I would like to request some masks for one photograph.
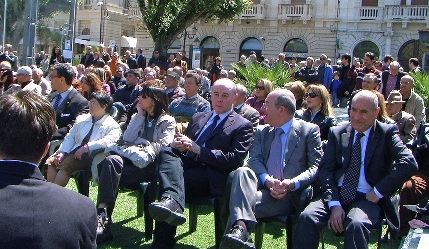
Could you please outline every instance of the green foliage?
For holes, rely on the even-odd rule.
[[[232,66],[237,73],[237,75],[241,75],[243,79],[238,79],[236,82],[243,85],[248,89],[249,93],[253,91],[255,87],[258,83],[261,78],[265,78],[269,80],[274,84],[275,88],[283,88],[285,84],[291,81],[292,79],[291,75],[295,70],[286,69],[284,66],[279,63],[273,65],[275,66],[269,68],[259,63],[250,63],[243,67],[237,64],[233,63]]]
[[[161,56],[165,56],[167,49],[173,42],[179,34],[180,34],[188,27],[199,20],[206,19],[211,19],[218,18],[220,22],[231,20],[246,10],[252,3],[250,0],[201,0],[197,1],[189,0],[172,1],[158,0],[137,0],[142,14],[142,18],[148,29],[155,43],[155,49],[160,51]]]
[[[416,73],[411,73],[411,75],[414,79],[415,83],[414,91],[420,96],[423,98],[425,105],[428,109],[429,105],[429,72],[425,72],[423,73],[420,72]]]

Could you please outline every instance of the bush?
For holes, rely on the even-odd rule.
[[[416,73],[411,73],[411,75],[414,79],[415,83],[414,91],[420,96],[423,98],[425,104],[426,110],[429,106],[429,72],[425,72],[423,73],[420,72]]]
[[[272,67],[268,67],[259,63],[250,63],[243,67],[237,64],[233,63],[232,66],[237,73],[241,78],[237,79],[236,83],[244,85],[248,90],[250,94],[254,89],[258,83],[259,79],[265,78],[273,82],[274,88],[283,88],[285,84],[291,81],[292,79],[291,75],[293,74],[295,70],[286,69],[282,64],[276,64]]]

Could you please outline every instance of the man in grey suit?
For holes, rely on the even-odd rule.
[[[229,216],[226,228],[230,230],[222,238],[220,248],[255,248],[248,232],[252,230],[256,223],[256,218],[267,217],[278,215],[289,215],[295,213],[301,190],[306,186],[312,183],[316,178],[319,162],[322,155],[319,126],[294,118],[296,100],[292,92],[283,89],[271,92],[267,97],[265,103],[265,111],[266,115],[265,122],[270,125],[258,126],[253,143],[250,150],[250,156],[247,167],[241,167],[232,173],[231,192],[229,199]]]
[[[319,178],[322,188],[322,194],[314,199],[301,214],[296,229],[293,248],[318,248],[320,231],[326,226],[338,234],[344,232],[344,248],[367,248],[371,230],[380,220],[383,211],[393,232],[399,225],[397,212],[390,198],[417,170],[417,164],[410,150],[406,148],[400,139],[396,125],[385,124],[376,120],[379,111],[377,95],[367,90],[361,90],[353,98],[350,114],[350,124],[331,128],[325,152],[319,166]]]

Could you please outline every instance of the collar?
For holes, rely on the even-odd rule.
[[[375,125],[371,127],[362,133],[364,134],[366,138],[369,138],[370,135],[372,130],[375,129]],[[355,141],[358,131],[354,130],[354,140],[352,141]]]
[[[242,107],[243,107],[245,103],[243,101],[243,103],[233,108],[236,109],[234,110],[240,111]]]
[[[220,121],[223,121],[226,117],[230,116],[229,115],[233,110],[234,109],[230,109],[230,110],[226,112],[221,114],[217,114],[216,111],[213,111],[213,113],[209,120],[211,121],[214,117],[214,116],[218,115],[220,119],[218,123],[220,123]]]
[[[294,117],[293,119],[292,117],[292,119],[280,126],[278,128],[282,129],[284,132],[284,134],[288,134],[293,124]]]
[[[68,88],[65,92],[61,93],[58,94],[60,94],[62,98],[60,99],[64,100],[69,94],[72,90],[73,88],[73,86],[70,86],[69,89]]]

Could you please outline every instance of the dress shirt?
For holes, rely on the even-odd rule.
[[[73,88],[73,86],[70,86],[70,88],[64,92],[59,94],[61,95],[61,99],[59,100],[58,107],[61,106],[62,103],[67,97],[72,90]],[[51,103],[53,107],[55,102],[57,98],[58,97],[54,97],[52,101],[51,102]]]
[[[233,111],[232,109],[226,112],[221,114],[217,114],[214,110],[212,115],[206,123],[205,125],[200,132],[198,136],[195,140],[196,142],[202,134],[203,134],[207,127],[209,127],[212,123],[215,116],[218,115],[219,117],[219,119],[216,125],[216,127],[226,118],[230,115],[229,114]],[[205,146],[205,142],[202,146],[203,147]]]
[[[283,129],[284,132],[280,137],[282,145],[282,155],[283,160],[285,156],[285,151],[288,138],[289,132],[293,123],[293,117],[292,119],[281,126],[276,128],[277,129]],[[259,175],[259,178],[263,185],[265,185],[266,180],[269,176],[268,173],[263,173]],[[295,182],[295,188],[296,190],[299,186],[299,182]],[[286,167],[286,165],[283,166]]]

